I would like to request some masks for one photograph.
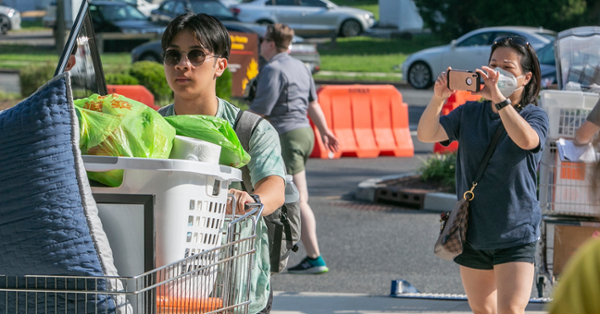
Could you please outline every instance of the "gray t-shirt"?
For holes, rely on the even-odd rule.
[[[266,117],[280,134],[288,132],[299,128],[310,127],[309,121],[307,116],[308,104],[312,101],[316,101],[317,99],[315,84],[310,71],[302,62],[289,56],[287,52],[283,52],[276,55],[262,68],[258,76],[258,84],[255,98],[250,106],[249,110],[262,115]]]
[[[539,239],[539,226],[541,219],[541,211],[536,194],[536,170],[541,157],[541,151],[547,135],[549,124],[548,115],[536,105],[528,105],[519,113],[539,135],[540,145],[535,149],[528,151],[519,148],[505,132],[501,137],[483,175],[474,190],[475,197],[471,203],[466,241],[474,248],[480,250],[496,250],[531,243]],[[440,118],[440,122],[448,135],[450,142],[456,140],[460,143],[458,148],[456,168],[456,180],[457,198],[463,197],[464,192],[470,189],[475,175],[494,134],[501,122],[500,115],[493,112],[490,101],[470,102],[458,107],[448,114]]]
[[[600,127],[600,99],[596,104],[593,109],[587,117],[587,119],[585,119],[595,125]]]

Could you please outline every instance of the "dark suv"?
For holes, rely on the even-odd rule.
[[[191,12],[196,14],[203,13],[214,16],[222,21],[239,21],[227,7],[217,0],[166,0],[161,3],[159,8],[151,11],[151,20],[154,22],[167,24],[176,17],[187,12]]]

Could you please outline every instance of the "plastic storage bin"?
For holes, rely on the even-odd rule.
[[[92,192],[97,200],[102,197],[104,203],[112,203],[117,207],[109,211],[99,206],[100,215],[112,248],[118,270],[121,276],[137,275],[121,271],[125,268],[133,269],[145,262],[147,266],[145,270],[163,266],[216,247],[221,244],[221,233],[224,222],[229,183],[233,181],[241,181],[241,170],[230,167],[193,161],[180,160],[95,156],[82,156],[87,171],[104,171],[124,168],[124,177],[122,185],[118,187],[92,187]],[[126,205],[128,198],[141,195],[152,196],[153,210],[146,214],[145,220],[151,220],[148,226],[141,228],[145,234],[129,234],[133,236],[116,236],[116,232],[128,232],[127,225],[133,229],[137,221],[131,221],[131,212]],[[140,241],[143,237],[145,243],[154,241],[154,252],[147,252],[142,256],[136,252],[140,250]],[[155,258],[155,265],[148,265],[148,256]],[[120,195],[124,201],[118,201]],[[111,201],[110,196],[116,201]]]
[[[598,93],[593,93],[574,91],[548,90],[544,90],[540,92],[540,107],[548,114],[549,120],[549,124],[548,141],[555,141],[561,137],[568,138],[573,138],[577,129],[584,123],[587,117],[598,101],[599,97]]]

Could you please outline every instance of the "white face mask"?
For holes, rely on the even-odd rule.
[[[518,79],[524,76],[523,75],[516,77],[511,73],[507,71],[500,68],[496,68],[495,71],[499,74],[498,83],[497,85],[499,89],[504,97],[508,98],[516,91],[524,87],[518,87]]]

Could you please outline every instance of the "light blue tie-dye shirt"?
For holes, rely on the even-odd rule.
[[[253,186],[261,180],[269,176],[278,176],[285,180],[285,169],[283,160],[281,156],[281,148],[278,133],[268,121],[263,120],[257,126],[250,140],[249,147],[251,159],[248,165]],[[256,257],[252,272],[249,313],[256,313],[264,309],[267,303],[270,291],[270,263],[268,239],[268,231],[263,219],[260,219],[257,225]],[[218,98],[218,109],[215,116],[227,120],[233,126],[240,109],[222,99]],[[170,116],[175,115],[173,103],[171,105],[161,108],[158,112],[163,116]],[[235,185],[234,188],[239,188],[239,185]]]

